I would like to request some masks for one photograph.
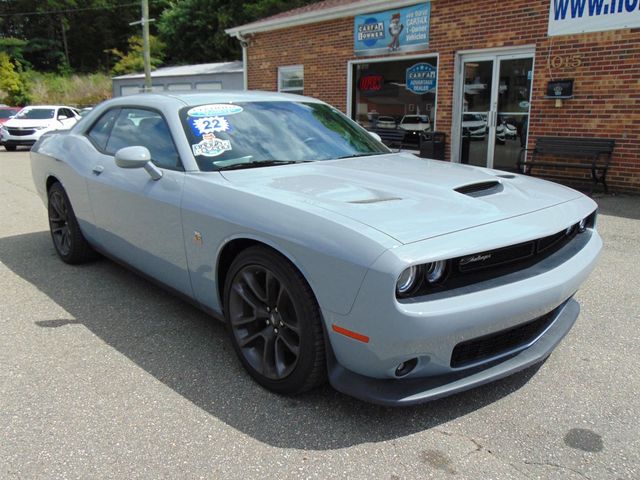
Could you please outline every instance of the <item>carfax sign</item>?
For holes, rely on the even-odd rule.
[[[413,6],[381,12],[356,16],[354,24],[354,46],[355,54],[359,56],[378,55],[422,50],[427,48],[429,37],[430,13],[430,3],[426,2]]]
[[[421,95],[435,89],[437,80],[437,69],[433,65],[426,63],[419,63],[409,67],[406,71],[406,89],[415,94]]]
[[[548,34],[550,36],[574,34],[628,28],[640,28],[640,0],[550,0],[550,8]]]

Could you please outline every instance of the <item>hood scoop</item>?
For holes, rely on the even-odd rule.
[[[480,197],[484,196],[491,195],[501,192],[504,188],[500,181],[483,181],[485,182],[480,182],[469,184],[455,188],[454,190],[459,193],[472,197]]]

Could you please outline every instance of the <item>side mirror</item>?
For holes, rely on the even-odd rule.
[[[116,165],[122,168],[129,169],[144,168],[153,180],[159,180],[162,176],[162,171],[157,168],[151,161],[151,156],[149,151],[146,147],[140,146],[133,146],[123,148],[117,151],[115,155],[115,161]]]
[[[58,120],[60,120],[60,121],[68,119],[68,118],[70,118],[65,115],[60,115],[58,116]]]
[[[370,135],[371,136],[379,142],[382,142],[382,139],[379,134],[375,133],[377,132],[368,131],[368,132]]]

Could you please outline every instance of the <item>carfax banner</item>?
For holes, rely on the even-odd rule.
[[[548,35],[552,36],[583,33],[628,28],[640,28],[640,0],[550,0],[550,7]]]
[[[391,54],[427,49],[429,38],[430,12],[430,1],[409,7],[356,16],[354,23],[354,50],[356,55],[361,56]]]

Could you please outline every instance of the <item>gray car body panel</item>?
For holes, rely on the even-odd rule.
[[[400,273],[409,266],[485,251],[555,234],[594,212],[596,203],[576,191],[550,182],[492,170],[422,159],[404,153],[223,172],[199,172],[177,112],[185,105],[253,101],[315,101],[304,97],[260,92],[226,92],[217,94],[169,96],[150,94],[116,99],[99,105],[68,132],[44,136],[32,149],[32,172],[37,191],[47,203],[46,181],[54,177],[65,187],[86,238],[96,247],[191,298],[210,311],[222,314],[222,304],[217,283],[219,256],[228,243],[243,238],[266,244],[290,260],[306,278],[322,311],[332,362],[330,380],[339,390],[388,405],[423,401],[489,381],[545,358],[576,319],[577,311],[569,300],[594,267],[603,242],[593,228],[538,265],[505,277],[437,295],[397,301],[394,287]],[[163,170],[163,177],[154,181],[145,170],[117,168],[113,156],[100,154],[84,134],[107,109],[130,106],[155,109],[166,118],[185,171]],[[505,361],[505,368],[461,371],[449,367],[450,354],[456,343],[525,323],[562,305],[567,306],[541,340],[517,355],[521,362]],[[488,182],[496,186],[485,195],[472,196],[457,192],[457,188]],[[419,358],[418,366],[404,379],[395,379],[395,366],[409,358]],[[370,342],[363,343],[333,331],[335,325],[368,335]],[[394,386],[385,394],[367,394],[365,386],[382,391],[379,382]],[[436,385],[425,378],[458,378]],[[350,389],[348,385],[360,385],[364,390]],[[402,384],[410,394],[402,396]]]

